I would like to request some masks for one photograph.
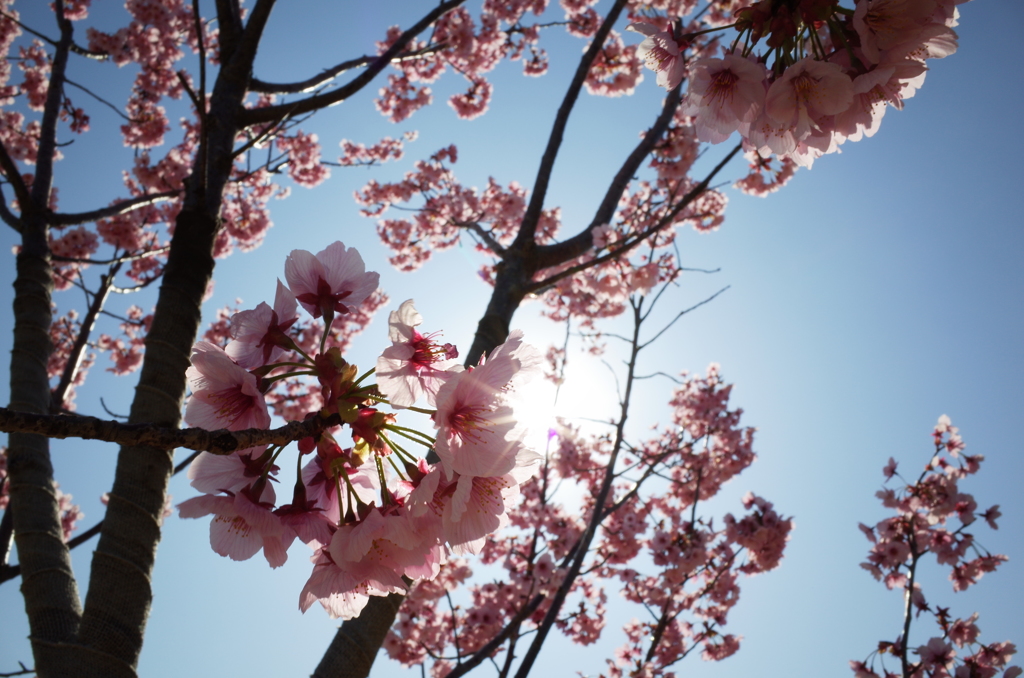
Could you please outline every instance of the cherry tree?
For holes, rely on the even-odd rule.
[[[618,581],[625,596],[652,616],[626,623],[627,642],[608,663],[608,675],[665,675],[695,649],[712,661],[738,651],[739,639],[722,628],[739,595],[739,578],[778,567],[792,523],[769,500],[750,494],[738,515],[698,516],[698,506],[753,461],[753,439],[716,367],[681,379],[671,398],[672,425],[641,441],[626,433],[639,353],[668,328],[651,328],[650,309],[685,270],[676,247],[677,229],[715,230],[724,220],[723,170],[742,152],[749,169],[732,179],[746,192],[765,196],[842,144],[874,135],[888,106],[899,108],[923,84],[927,61],[956,51],[955,2],[815,1],[615,3],[441,2],[402,27],[381,22],[374,54],[349,56],[303,81],[266,83],[253,68],[275,2],[129,2],[126,27],[90,28],[89,2],[56,2],[50,27],[26,23],[10,1],[0,10],[7,69],[0,156],[6,194],[0,215],[19,235],[10,402],[1,421],[9,432],[0,545],[16,543],[18,563],[0,568],[4,580],[21,579],[39,675],[134,675],[152,596],[150,581],[171,474],[186,470],[200,495],[179,505],[182,518],[209,516],[213,550],[238,561],[262,554],[276,568],[296,539],[311,547],[315,565],[298,601],[304,611],[316,602],[344,621],[314,675],[366,675],[379,646],[406,665],[429,665],[434,675],[462,675],[503,652],[502,675],[526,676],[552,629],[583,645],[597,641],[605,624],[605,587]],[[447,101],[460,119],[485,115],[494,92],[489,76],[501,61],[519,62],[528,77],[548,71],[547,39],[566,33],[578,40],[583,55],[564,92],[533,182],[472,188],[456,179],[457,147],[445,146],[421,160],[400,181],[369,180],[355,196],[400,270],[416,271],[436,253],[467,242],[488,258],[479,275],[494,288],[465,355],[417,329],[423,321],[410,303],[392,313],[374,381],[343,358],[351,341],[389,301],[354,249],[339,243],[289,254],[274,303],[222,314],[196,344],[216,259],[257,247],[270,225],[269,200],[288,196],[283,176],[299,187],[316,187],[342,168],[400,160],[412,135],[369,142],[343,141],[338,161],[325,160],[313,113],[357,96],[372,96],[381,115],[399,123],[433,102],[432,83],[461,76],[466,88]],[[602,322],[624,314],[633,320],[613,433],[593,436],[566,423],[551,432],[544,455],[526,445],[514,393],[541,369],[541,354],[513,330],[513,316],[529,297],[539,297],[549,317],[581,332],[593,351],[603,351]],[[566,130],[581,96],[625,97],[641,86],[664,87],[664,98],[597,196],[589,224],[568,228],[547,194]],[[76,149],[59,140],[89,131],[89,108],[106,105],[120,112],[122,143],[135,151],[120,195],[85,213],[58,210],[57,160]],[[122,445],[103,521],[74,538],[77,510],[55,485],[47,444],[52,437],[94,438]],[[74,394],[101,353],[107,353],[117,374],[140,373],[130,415],[123,424],[77,414]],[[115,99],[76,78],[76,68],[93,61],[131,68],[135,81]],[[289,504],[277,502],[271,484],[288,443],[303,466]],[[153,311],[134,305],[101,335],[111,295],[143,291],[160,285]],[[83,606],[68,550],[99,534]],[[399,425],[396,416],[425,404],[435,433]],[[474,582],[469,556],[506,569],[498,583]],[[566,346],[549,348],[547,377],[557,383],[569,353]],[[53,291],[84,291],[86,307],[54,306]],[[585,500],[568,504],[555,490],[570,483]],[[173,133],[168,108],[183,110],[179,132]],[[461,587],[473,602],[456,606],[449,595]],[[195,453],[175,464],[175,446]],[[411,443],[430,451],[421,458],[408,452]],[[290,423],[272,430],[270,412]]]

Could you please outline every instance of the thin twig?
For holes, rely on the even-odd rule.
[[[55,255],[51,257],[53,261],[94,265],[106,265],[122,263],[150,257],[165,253],[169,250],[169,246],[165,246],[142,252],[131,254],[126,254],[122,256],[109,259],[98,259],[67,257]]]
[[[254,78],[251,82],[249,89],[254,92],[273,94],[294,94],[307,93],[320,88],[335,78],[350,70],[368,66],[380,57],[374,56],[363,56],[343,62],[306,80],[292,83],[271,83]],[[404,61],[416,59],[443,49],[447,45],[438,43],[404,53],[391,59],[391,63],[399,63]]]
[[[84,92],[92,97],[99,102],[107,106],[123,119],[129,122],[133,122],[131,118],[127,115],[119,108],[109,101],[100,96],[84,86],[76,82],[66,78],[64,82]]]
[[[709,303],[721,294],[728,290],[731,286],[727,285],[709,297],[680,312],[664,327],[650,339],[642,344],[641,348],[645,348],[656,340],[683,316],[704,305]]]
[[[108,297],[109,292],[113,286],[113,280],[122,264],[116,263],[111,266],[106,275],[101,276],[99,288],[93,296],[87,312],[80,325],[78,334],[68,355],[62,375],[57,387],[52,391],[50,408],[51,414],[64,408],[67,393],[77,376],[83,354],[99,314]]]

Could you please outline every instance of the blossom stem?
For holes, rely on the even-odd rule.
[[[279,367],[291,366],[303,368],[307,368],[307,369],[311,366],[305,363],[289,362],[279,362],[264,366],[264,368],[268,368],[271,369]]]
[[[402,447],[393,441],[381,431],[379,434],[388,446],[405,461],[415,461],[415,457]]]
[[[406,409],[416,412],[429,415],[433,415],[436,414],[436,410],[432,410],[411,406]]]
[[[291,372],[264,379],[264,384],[269,384],[274,382],[280,380],[295,376],[317,376],[316,371],[307,371],[303,372]]]
[[[314,361],[307,353],[302,350],[294,340],[292,340],[290,348],[296,352],[300,355],[310,363],[314,363]]]
[[[276,446],[276,451],[272,454],[270,459],[265,465],[260,477],[261,481],[267,478],[272,467],[273,467],[274,463],[283,451],[286,446]],[[269,449],[273,450],[274,446]]]
[[[387,459],[394,469],[395,471],[402,480],[409,480],[395,462],[391,455],[388,455]]]
[[[347,497],[349,497],[349,504],[351,506],[355,502],[359,501],[358,497],[346,470],[343,468],[336,472],[335,480],[338,487],[339,505],[340,503],[340,484],[338,484],[338,476],[342,476],[345,480]]]
[[[324,315],[325,321],[325,325],[323,334],[319,343],[319,353],[323,354],[325,349],[326,341],[331,329],[333,322],[333,314],[332,312],[329,318],[326,314]]]
[[[353,387],[357,386],[366,378],[371,375],[375,373],[376,367],[370,369],[364,373],[354,382]]]
[[[413,429],[396,425],[387,425],[386,428],[395,432],[409,439],[427,446],[427,447],[431,447],[436,443],[436,439],[420,431]],[[418,438],[413,436],[413,434],[420,437]]]
[[[738,23],[734,23],[729,25],[719,27],[711,28],[687,34],[683,37],[691,38],[710,33],[736,27]]]

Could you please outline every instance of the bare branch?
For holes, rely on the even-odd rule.
[[[447,678],[459,678],[473,669],[492,655],[519,626],[522,622],[536,610],[546,597],[542,594],[538,594],[513,617],[500,633],[493,638],[470,657],[457,666],[447,674]]]
[[[590,224],[584,231],[562,242],[549,245],[538,248],[537,255],[541,268],[554,266],[582,255],[593,246],[592,232],[598,225],[610,223],[623,193],[643,161],[662,137],[670,124],[680,103],[682,82],[678,87],[668,93],[661,112],[655,122],[623,163],[607,189],[605,195]]]
[[[13,189],[21,211],[24,212],[30,203],[29,191],[15,162],[8,152],[4,144],[0,141],[0,167],[10,183]]]
[[[11,212],[7,204],[6,199],[1,190],[0,192],[0,218],[17,232],[21,233],[24,227],[19,218]]]
[[[128,116],[119,108],[112,103],[98,95],[89,89],[69,79],[65,78],[66,83],[84,92],[111,109],[118,115],[125,120],[132,123],[132,119]]]
[[[700,302],[688,308],[681,311],[663,328],[647,341],[640,345],[641,349],[646,347],[655,341],[677,321],[686,314],[710,302],[730,288],[732,286],[725,286],[714,294]]]
[[[294,102],[244,111],[241,115],[241,127],[249,126],[257,124],[274,122],[289,117],[321,109],[341,102],[358,92],[375,78],[395,57],[399,55],[412,40],[441,17],[453,9],[461,5],[466,0],[448,0],[438,5],[413,26],[404,32],[392,46],[368,66],[364,72],[345,85],[331,92],[308,97]]]
[[[83,416],[41,415],[0,408],[0,431],[38,434],[52,438],[77,438],[110,442],[125,445],[144,446],[165,450],[170,450],[179,447],[222,455],[260,445],[284,445],[340,424],[340,416],[316,417],[308,420],[292,422],[276,429],[248,429],[237,431],[220,430],[210,431],[198,428],[174,429],[151,424],[129,424]]]
[[[222,63],[230,59],[242,31],[240,8],[238,0],[216,0],[216,7]]]
[[[493,238],[493,236],[482,227],[479,222],[456,222],[457,226],[465,228],[471,231],[481,239],[488,248],[497,256],[502,257],[506,251],[504,247]]]
[[[102,219],[120,215],[151,204],[177,197],[182,192],[176,189],[164,192],[139,196],[116,203],[107,207],[87,212],[75,213],[51,213],[47,220],[51,225],[60,226],[65,226],[92,222]]]
[[[169,251],[169,246],[166,246],[132,254],[127,254],[114,258],[101,260],[97,259],[67,257],[55,255],[51,256],[53,261],[96,265],[108,265],[127,262],[159,255]]]
[[[617,422],[615,439],[607,464],[602,484],[594,501],[593,512],[585,530],[577,542],[572,560],[561,584],[552,598],[550,606],[543,620],[536,628],[536,635],[530,645],[516,673],[516,678],[527,678],[548,634],[558,618],[559,613],[571,587],[579,575],[584,561],[597,530],[603,519],[605,508],[610,496],[615,476],[615,468],[625,437],[624,433],[629,411],[637,359],[640,350],[639,341],[639,333],[641,325],[640,308],[631,301],[634,322],[633,341],[627,368],[626,390],[621,402],[620,414]]]
[[[54,52],[43,113],[40,125],[35,177],[29,192],[33,203],[20,206],[23,212],[31,209],[45,212],[49,203],[53,181],[53,164],[56,151],[57,129],[64,92],[64,85],[69,51],[72,43],[73,29],[70,21],[64,16],[62,3],[58,0],[56,4],[57,22],[62,34]]]
[[[66,361],[64,369],[57,387],[52,391],[50,409],[51,413],[60,412],[64,407],[64,403],[68,390],[77,376],[83,353],[100,312],[108,297],[114,278],[122,264],[118,263],[112,265],[107,274],[100,277],[100,285],[80,326],[79,332]]]
[[[532,190],[531,197],[512,248],[521,250],[526,244],[534,241],[537,225],[542,212],[548,186],[558,152],[570,114],[587,77],[591,66],[604,46],[605,41],[626,3],[626,0],[616,0],[615,4],[606,16],[581,61],[559,108],[541,162]]]
[[[256,92],[272,94],[297,94],[311,92],[328,83],[335,78],[350,70],[368,66],[380,57],[367,55],[342,62],[331,68],[323,71],[319,74],[303,81],[288,83],[270,83],[255,78],[251,81],[250,90]],[[434,53],[444,48],[445,44],[432,44],[417,50],[408,51],[391,59],[391,63],[399,63],[403,61],[416,59],[428,54]]]
[[[0,673],[0,678],[7,678],[24,675],[37,673],[34,668],[27,668],[23,662],[19,661],[18,663],[21,668],[21,670],[13,672],[4,673]]]
[[[18,20],[3,12],[0,12],[0,16],[14,23],[27,32],[54,46],[58,46],[58,42],[48,36],[33,29]],[[102,61],[106,60],[110,57],[106,52],[89,50],[71,42],[70,47],[70,51],[74,53],[88,58]],[[19,675],[17,674],[0,674],[0,676],[5,675]]]
[[[608,261],[618,258],[673,222],[676,216],[706,190],[710,182],[739,151],[743,146],[738,144],[705,178],[702,182],[689,191],[670,212],[645,231],[639,234],[632,240],[626,244],[599,257],[564,270],[550,276],[540,281],[533,282],[527,286],[527,292],[535,294],[565,278]]]

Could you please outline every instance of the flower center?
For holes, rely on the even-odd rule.
[[[209,395],[209,401],[216,409],[218,417],[232,424],[245,414],[253,405],[253,397],[243,393],[241,386],[234,386]]]

